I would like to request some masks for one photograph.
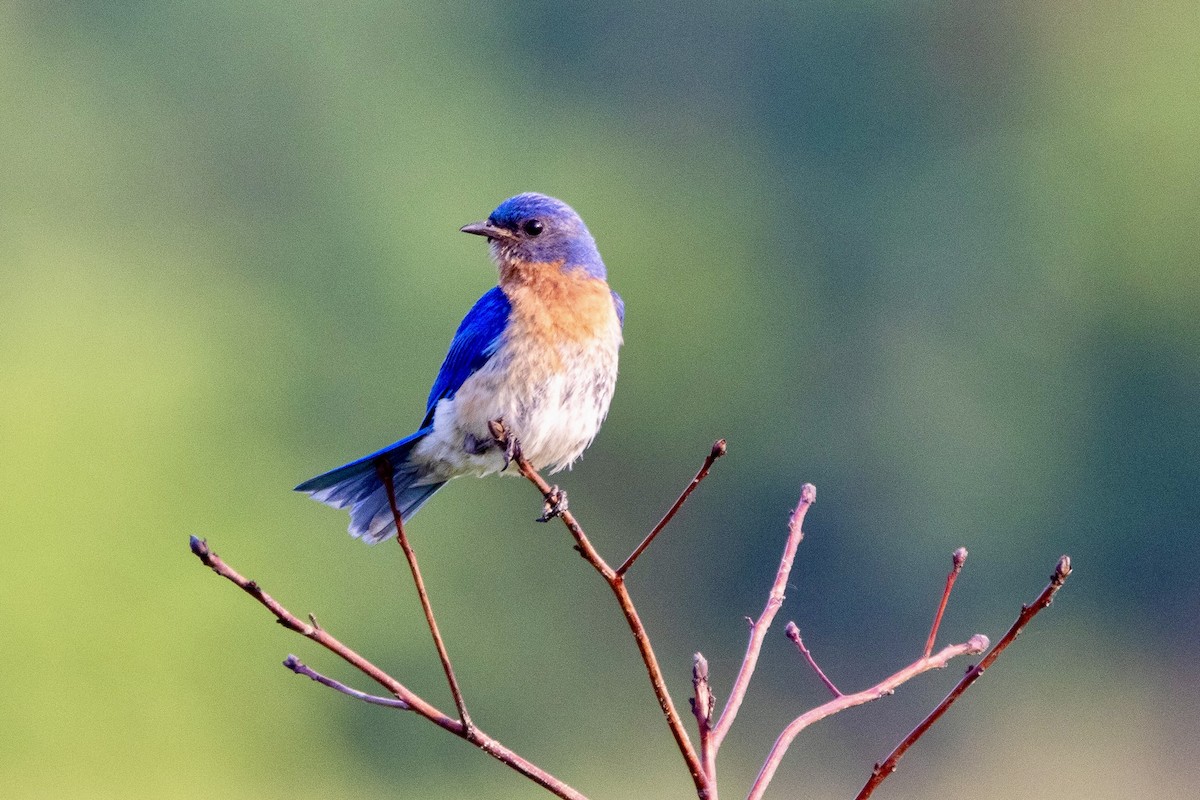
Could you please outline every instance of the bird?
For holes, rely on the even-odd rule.
[[[608,286],[606,270],[594,240],[580,216],[564,201],[529,191],[503,200],[484,221],[464,225],[460,231],[486,238],[499,274],[498,284],[477,300],[459,325],[428,396],[424,418],[413,433],[386,447],[305,481],[294,488],[331,507],[350,510],[349,534],[374,545],[398,532],[383,477],[391,471],[392,488],[402,525],[451,479],[463,476],[484,476],[507,471],[515,445],[535,469],[555,472],[571,466],[592,442],[607,414],[615,390],[619,350],[623,342],[624,300]],[[496,419],[502,422],[510,447],[498,445],[489,425]]]

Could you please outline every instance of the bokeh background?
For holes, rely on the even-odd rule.
[[[371,688],[196,563],[186,547],[189,533],[444,707],[451,706],[397,547],[367,548],[344,535],[345,517],[288,491],[298,481],[409,432],[460,315],[496,280],[481,241],[456,232],[516,191],[542,190],[570,201],[590,224],[628,309],[620,386],[605,431],[563,485],[596,544],[614,560],[624,557],[687,481],[716,437],[729,437],[730,453],[630,579],[682,708],[694,649],[706,653],[722,700],[744,649],[744,616],[760,611],[801,482],[820,487],[784,609],[721,763],[724,794],[741,797],[780,727],[824,694],[780,632],[794,618],[828,673],[847,690],[865,687],[917,655],[954,547],[971,550],[942,639],[1001,633],[1067,552],[1077,572],[1054,606],[910,755],[877,797],[1109,798],[1194,796],[1200,771],[1197,544],[1200,374],[1200,20],[1194,3],[555,3],[11,2],[0,7],[0,632],[0,794],[7,798],[535,798],[548,794],[417,718],[353,702],[282,670],[286,653]],[[411,529],[472,713],[483,728],[596,799],[694,797],[615,606],[558,527],[533,524],[540,502],[523,481],[456,482],[418,516]],[[769,797],[853,797],[870,768],[948,689],[966,662],[806,732],[793,747]]]

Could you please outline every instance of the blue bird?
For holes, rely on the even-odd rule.
[[[624,313],[623,300],[607,285],[605,268],[592,237],[581,218],[564,202],[535,192],[505,199],[485,221],[463,226],[460,231],[486,237],[499,271],[499,285],[482,295],[461,322],[431,389],[424,418],[415,432],[388,447],[313,478],[295,487],[328,506],[350,510],[350,534],[373,544],[396,534],[395,521],[379,470],[385,463],[392,471],[397,506],[405,522],[450,479],[465,475],[484,476],[504,470],[510,455],[496,445],[489,429],[490,420],[500,419],[534,468],[556,471],[569,467],[593,441],[609,408],[615,387]]]

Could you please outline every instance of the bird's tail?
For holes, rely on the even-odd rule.
[[[382,465],[391,467],[396,504],[403,521],[407,521],[445,482],[430,478],[421,467],[411,461],[411,451],[433,428],[423,428],[389,447],[319,475],[297,486],[295,490],[309,494],[313,499],[337,509],[350,508],[351,521],[348,529],[350,534],[371,544],[375,544],[396,534],[396,525],[386,489],[379,472]]]

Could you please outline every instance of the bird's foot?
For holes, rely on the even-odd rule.
[[[508,435],[505,440],[504,451],[504,466],[501,471],[506,471],[509,466],[513,461],[522,459],[523,455],[519,439],[512,435]]]
[[[543,512],[542,516],[535,520],[539,522],[547,522],[561,515],[569,509],[567,493],[556,485],[551,488],[544,503]]]
[[[506,471],[512,462],[523,457],[520,443],[517,437],[509,432],[504,424],[503,419],[496,419],[489,422],[489,430],[496,445],[503,449],[504,466],[501,471]]]

